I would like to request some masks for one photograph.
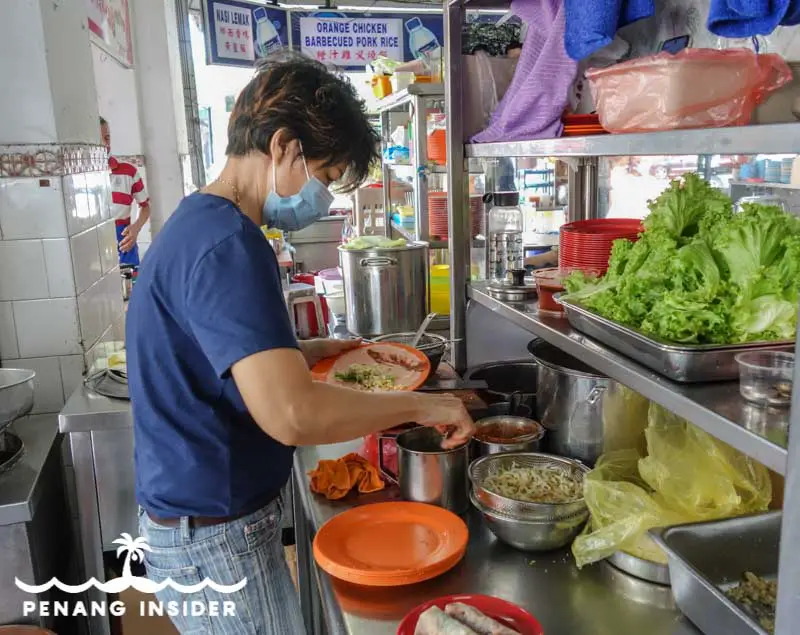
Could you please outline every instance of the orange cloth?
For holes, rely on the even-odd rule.
[[[351,453],[343,457],[335,460],[320,460],[316,470],[309,471],[310,481],[310,487],[313,492],[325,495],[330,500],[337,500],[342,498],[356,486],[359,493],[370,493],[382,490],[385,486],[379,470],[356,453]]]

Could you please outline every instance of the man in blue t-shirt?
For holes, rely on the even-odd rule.
[[[208,579],[229,589],[204,588],[202,601],[234,604],[234,614],[177,615],[171,618],[181,633],[303,634],[299,605],[278,538],[282,511],[279,493],[289,478],[294,446],[343,442],[407,422],[454,428],[447,446],[466,442],[473,425],[458,398],[410,393],[370,394],[312,381],[309,366],[354,344],[324,340],[297,343],[284,300],[276,257],[258,227],[263,224],[288,230],[303,228],[327,213],[332,198],[327,186],[338,180],[353,188],[365,178],[379,142],[352,87],[309,59],[291,58],[266,63],[239,96],[229,124],[228,160],[219,178],[203,190],[184,199],[151,245],[132,296],[127,317],[128,373],[134,420],[137,499],[141,507],[140,531],[151,549],[144,554],[148,578],[159,583],[170,578],[179,585],[194,585]],[[156,594],[163,602],[199,599],[168,586]]]

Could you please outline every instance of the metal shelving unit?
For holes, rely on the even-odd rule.
[[[381,120],[381,133],[384,149],[390,141],[391,130],[390,121],[390,114],[394,112],[408,111],[411,118],[413,153],[413,162],[408,165],[402,164],[394,165],[383,162],[384,211],[386,218],[387,235],[394,229],[407,239],[429,241],[428,222],[428,188],[427,177],[429,173],[444,173],[446,169],[442,166],[438,168],[427,165],[427,135],[426,104],[433,100],[441,101],[444,97],[443,85],[438,84],[414,83],[403,90],[388,96],[379,103],[377,111]],[[391,185],[393,172],[410,179],[413,190],[413,202],[415,214],[415,226],[412,238],[407,228],[401,228],[391,220]]]
[[[485,144],[465,144],[461,117],[462,92],[461,27],[466,9],[509,7],[506,0],[445,0],[446,71],[445,106],[448,113],[448,175],[451,271],[451,331],[454,342],[453,361],[459,371],[466,366],[466,302],[475,302],[533,334],[544,339],[672,411],[773,470],[786,475],[779,572],[776,635],[792,635],[800,622],[800,503],[800,434],[789,434],[789,427],[800,425],[800,389],[794,392],[791,412],[782,414],[752,407],[740,399],[737,382],[687,385],[677,384],[573,330],[565,320],[539,317],[535,303],[511,304],[490,298],[482,283],[469,284],[469,219],[462,211],[467,208],[466,162],[503,157],[580,157],[578,174],[570,180],[570,209],[581,206],[585,217],[593,217],[597,199],[597,156],[711,154],[779,154],[800,152],[800,123],[618,135],[610,135]],[[795,385],[800,387],[800,366],[795,367]]]

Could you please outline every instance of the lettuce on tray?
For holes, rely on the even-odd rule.
[[[645,229],[636,243],[621,239],[614,243],[606,275],[597,280],[576,272],[566,280],[567,298],[607,318],[657,338],[683,344],[722,344],[794,339],[800,295],[800,220],[775,206],[747,204],[736,214],[730,199],[713,188],[696,174],[686,174],[682,180],[676,180],[656,199],[649,203],[650,214],[644,222]]]

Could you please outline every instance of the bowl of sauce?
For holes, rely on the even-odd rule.
[[[523,417],[504,415],[482,418],[474,424],[476,429],[472,440],[473,458],[505,452],[530,451],[538,451],[546,430],[535,420]]]

